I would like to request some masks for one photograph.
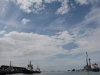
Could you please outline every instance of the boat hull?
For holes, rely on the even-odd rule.
[[[23,73],[28,74],[40,73],[42,72],[40,71],[33,71],[27,70],[23,70]]]
[[[93,72],[100,72],[100,69],[92,69]]]

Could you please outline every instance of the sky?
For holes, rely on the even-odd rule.
[[[88,58],[92,59],[91,60],[92,65],[96,62],[99,66],[100,67],[100,16],[100,0],[0,0],[0,65],[9,65],[11,60],[12,61],[12,65],[15,66],[27,67],[27,63],[28,65],[31,60],[35,70],[38,64],[41,70],[49,70],[47,71],[54,70],[58,70],[65,71],[73,69],[83,69],[83,68],[86,64],[86,51],[88,54]]]

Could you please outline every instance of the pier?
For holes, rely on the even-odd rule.
[[[13,70],[11,66],[3,65],[0,67],[0,75],[13,74],[19,73],[23,73],[23,70],[27,69],[23,67],[19,67],[13,66]]]
[[[11,64],[11,60],[10,63],[10,65],[9,66],[5,65],[1,65],[0,70],[0,75],[12,74],[16,74],[20,73],[29,74],[37,73],[41,73],[40,68],[38,66],[36,70],[33,70],[33,65],[31,65],[31,61],[30,60],[30,64],[28,64],[27,68],[23,67],[12,66]]]

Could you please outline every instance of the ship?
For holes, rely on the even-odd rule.
[[[92,70],[90,58],[88,60],[88,53],[86,51],[86,66],[84,66],[84,70],[87,71],[91,71]]]
[[[88,61],[88,53],[86,51],[86,66],[84,66],[84,70],[86,71],[99,72],[100,72],[100,67],[99,69],[98,64],[95,63],[94,65],[93,63],[91,67],[90,57]],[[93,69],[92,67],[93,65]]]
[[[30,64],[28,64],[27,68],[23,70],[23,73],[28,74],[41,73],[40,68],[38,66],[36,70],[33,69],[33,65],[32,65],[30,60]]]
[[[92,71],[97,72],[99,72],[100,70],[98,66],[98,64],[94,63],[96,64],[92,64],[93,68]]]

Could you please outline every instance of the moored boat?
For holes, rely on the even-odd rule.
[[[40,68],[38,68],[38,69],[34,71],[33,66],[32,64],[31,66],[31,60],[30,63],[24,71],[23,69],[23,73],[27,74],[40,73],[41,73]]]
[[[92,66],[95,67],[91,70],[94,72],[100,72],[100,70],[98,66],[98,64],[94,63],[96,64],[92,64]]]

